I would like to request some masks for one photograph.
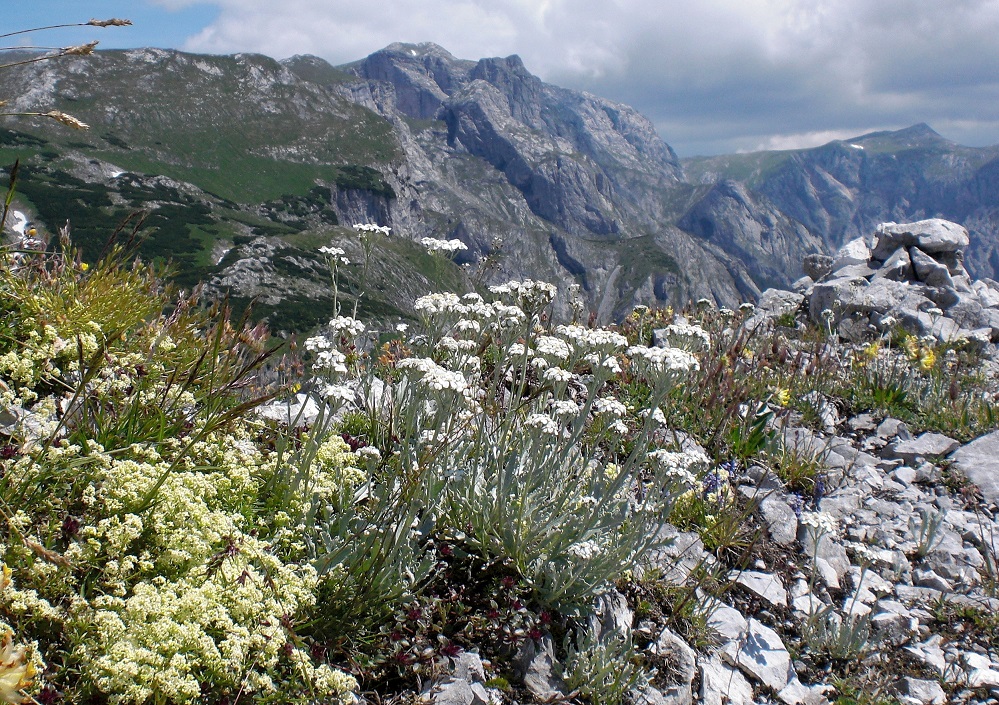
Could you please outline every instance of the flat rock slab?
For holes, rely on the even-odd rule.
[[[728,577],[762,598],[771,604],[778,606],[788,606],[788,595],[786,590],[778,577],[772,574],[752,571],[733,571]]]
[[[785,687],[794,675],[789,654],[777,633],[754,618],[750,618],[748,630],[736,656],[736,663],[745,672],[763,683],[775,691],[780,691]]]
[[[895,458],[899,458],[908,463],[915,461],[919,457],[925,458],[946,456],[961,446],[959,442],[942,434],[927,432],[908,440],[900,441],[888,455]]]
[[[929,219],[906,224],[886,223],[880,225],[877,232],[878,238],[872,255],[877,259],[884,260],[900,247],[916,246],[924,252],[932,254],[962,250],[968,246],[970,241],[968,231],[959,224],[940,219]]]
[[[753,689],[749,683],[743,675],[723,662],[717,655],[700,659],[701,681],[701,702],[705,705],[750,705],[753,701]]]
[[[951,454],[950,458],[954,461],[953,467],[965,476],[979,488],[986,499],[993,502],[999,501],[999,431],[995,431],[978,438],[959,448]]]

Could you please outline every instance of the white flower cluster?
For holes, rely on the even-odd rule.
[[[417,298],[414,303],[414,310],[419,313],[430,315],[437,315],[445,313],[451,313],[466,314],[468,311],[467,305],[462,304],[461,300],[456,294],[449,292],[442,293],[433,293]]]
[[[557,288],[552,284],[546,282],[530,280],[510,281],[504,284],[489,287],[490,292],[502,296],[508,296],[516,300],[520,306],[527,310],[534,311],[539,310],[553,301],[557,293]]]
[[[542,433],[548,435],[556,435],[559,430],[559,425],[552,417],[547,414],[539,413],[533,413],[526,419],[525,423],[528,427],[536,429]]]
[[[556,328],[556,333],[564,338],[571,344],[577,352],[584,354],[595,352],[611,353],[626,348],[628,344],[627,337],[613,331],[587,328],[576,324],[561,325]]]
[[[405,358],[398,363],[397,368],[403,370],[412,370],[416,372],[422,384],[435,391],[451,390],[461,394],[467,387],[466,378],[459,372],[455,372],[442,367],[429,358]]]
[[[677,483],[686,490],[693,489],[699,487],[698,475],[710,466],[710,460],[704,452],[699,449],[677,452],[658,449],[647,454],[648,460],[663,471],[668,478]]]
[[[711,341],[709,333],[699,326],[681,320],[662,328],[662,333],[672,346],[691,352],[701,352],[710,348]]]
[[[802,512],[800,519],[800,523],[805,526],[811,527],[817,535],[834,534],[838,528],[836,520],[832,515],[826,512],[816,511],[814,512]]]
[[[584,560],[588,560],[594,558],[603,552],[601,548],[595,541],[589,540],[573,543],[565,551],[572,556]]]
[[[564,361],[570,358],[572,351],[570,347],[566,341],[558,337],[546,335],[540,335],[534,342],[536,354],[550,361]]]
[[[700,367],[695,356],[683,349],[668,347],[660,347],[632,346],[627,351],[628,355],[651,373],[655,374],[666,373],[685,373],[696,370]]]
[[[456,252],[469,249],[460,239],[453,239],[447,240],[428,237],[424,237],[419,241],[430,253],[439,252],[447,254],[452,254]]]
[[[367,223],[365,224],[354,224],[353,229],[363,234],[379,234],[387,236],[391,233],[391,228],[387,226],[379,226],[375,224]]]
[[[352,317],[346,316],[339,316],[329,321],[329,327],[334,334],[342,335],[351,338],[355,338],[365,331],[365,327],[364,323]]]
[[[602,397],[595,400],[593,404],[593,409],[596,414],[605,414],[620,418],[626,415],[627,409],[625,405],[613,397]]]

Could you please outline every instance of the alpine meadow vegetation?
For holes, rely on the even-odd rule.
[[[984,391],[975,348],[918,338],[894,327],[867,344],[847,344],[792,313],[770,325],[754,325],[751,304],[733,312],[705,300],[681,309],[638,307],[617,325],[594,326],[579,299],[557,308],[557,286],[528,279],[485,286],[463,275],[451,259],[466,247],[461,241],[426,238],[420,243],[466,287],[417,297],[406,320],[361,320],[362,288],[346,296],[341,274],[352,267],[363,286],[377,239],[396,237],[385,224],[355,224],[363,258],[353,263],[336,240],[318,249],[329,269],[332,303],[327,322],[301,339],[276,340],[246,313],[168,284],[167,270],[137,257],[131,242],[110,245],[98,262],[84,262],[67,226],[50,238],[32,231],[0,248],[0,702],[152,704],[430,702],[429,688],[470,652],[481,656],[482,682],[494,702],[534,702],[519,665],[525,654],[549,653],[566,702],[616,705],[649,685],[673,686],[677,664],[650,646],[668,627],[705,654],[721,644],[712,615],[723,598],[746,598],[737,577],[755,565],[790,565],[811,599],[823,539],[842,533],[863,579],[877,552],[821,507],[831,486],[823,451],[788,444],[784,431],[791,426],[822,430],[829,411],[897,417],[916,431],[939,431],[967,440],[996,427],[995,397]],[[828,679],[848,703],[895,667],[859,674],[856,662],[878,650],[869,615],[837,621],[832,601],[812,609],[783,635],[802,672]],[[776,478],[794,501],[797,555],[773,539],[758,513],[764,478]],[[927,514],[913,524],[912,558],[921,560],[939,544],[943,514]],[[597,614],[610,595],[626,601],[637,622],[605,630]],[[680,540],[704,548],[701,561],[687,566],[675,550]],[[994,553],[980,570],[990,586],[999,572]],[[71,127],[86,127],[62,113],[32,112]],[[994,623],[968,611],[960,618],[995,632]],[[773,623],[794,624],[791,611],[774,609]],[[100,27],[128,23],[111,19],[83,24]],[[65,48],[43,58],[84,53]],[[17,186],[12,169],[7,207]]]

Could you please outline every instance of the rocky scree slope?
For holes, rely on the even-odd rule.
[[[914,433],[905,422],[882,411],[843,416],[831,400],[815,393],[816,425],[795,412],[772,416],[768,425],[783,453],[814,463],[814,492],[804,495],[801,486],[764,464],[732,464],[728,481],[746,510],[739,522],[759,535],[743,555],[749,563],[735,570],[719,552],[708,549],[698,532],[662,527],[673,539],[672,546],[652,556],[633,577],[597,598],[588,627],[594,640],[633,640],[645,661],[659,669],[649,683],[631,691],[624,700],[635,705],[688,705],[694,702],[734,705],[860,703],[926,705],[995,703],[999,697],[999,601],[996,597],[999,551],[999,487],[995,473],[999,430],[966,443],[939,432]],[[971,280],[959,265],[969,238],[962,226],[939,219],[879,226],[873,236],[848,243],[834,258],[814,258],[805,266],[815,275],[797,283],[798,291],[768,289],[751,315],[733,324],[758,335],[775,335],[794,348],[803,366],[824,347],[833,359],[847,359],[873,340],[885,341],[890,325],[952,345],[966,345],[980,355],[989,394],[995,399],[999,365],[995,334],[967,319],[966,308],[974,299],[982,311],[997,311],[999,283]],[[486,678],[490,667],[472,650],[456,656],[449,671],[425,682],[420,701],[440,705],[518,702]],[[529,702],[574,701],[560,673],[557,644],[548,633],[521,646],[513,662]],[[705,585],[705,574],[712,575],[712,594],[697,589],[702,633],[685,631],[655,606],[657,592],[647,586],[661,579],[676,585]],[[794,337],[809,317],[828,332],[822,346]],[[682,431],[675,436],[686,452],[706,451]],[[888,299],[876,293],[886,280],[889,290],[907,294]],[[877,363],[892,363],[882,350]]]

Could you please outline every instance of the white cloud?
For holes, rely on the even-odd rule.
[[[686,0],[383,0],[285,0],[275,7],[273,0],[212,0],[220,10],[214,22],[187,41],[186,50],[213,52],[255,51],[277,57],[310,52],[337,63],[356,60],[395,41],[434,41],[463,59],[520,54],[528,68],[545,79],[630,103],[661,125],[683,124],[680,134],[663,133],[683,153],[718,150],[736,142],[742,149],[764,144],[795,144],[823,134],[858,134],[871,125],[903,126],[924,120],[935,126],[951,121],[995,126],[999,114],[999,3],[994,0]],[[999,141],[999,132],[984,126],[980,132],[962,130],[965,138]],[[180,7],[195,0],[155,0],[163,6]]]

